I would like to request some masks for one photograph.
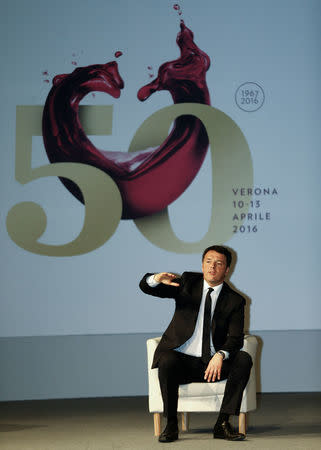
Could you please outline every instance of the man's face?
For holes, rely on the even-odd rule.
[[[205,281],[211,286],[216,286],[222,283],[225,277],[229,270],[229,267],[227,267],[226,256],[215,251],[211,250],[206,253],[202,263],[202,270],[204,277]]]

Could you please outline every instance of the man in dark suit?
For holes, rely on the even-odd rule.
[[[167,272],[145,275],[139,285],[144,293],[163,298],[174,298],[176,304],[175,313],[156,350],[152,367],[159,369],[159,378],[164,407],[164,414],[167,418],[167,425],[159,438],[159,442],[171,442],[178,439],[177,407],[179,385],[194,382],[212,382],[227,379],[224,396],[219,416],[213,430],[213,437],[231,440],[243,440],[246,436],[233,431],[229,423],[229,415],[239,415],[243,391],[249,378],[252,362],[250,354],[239,350],[243,347],[244,310],[245,300],[241,295],[231,289],[224,281],[231,265],[231,253],[226,247],[214,245],[204,250],[202,257],[202,273],[184,272],[181,277]]]

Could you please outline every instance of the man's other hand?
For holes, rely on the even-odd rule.
[[[156,282],[165,284],[173,286],[179,286],[179,283],[173,281],[173,280],[178,278],[177,275],[171,273],[163,272],[161,273],[154,274],[154,279]]]
[[[208,382],[213,382],[216,380],[220,380],[223,361],[223,356],[218,353],[216,353],[212,358],[209,363],[206,370],[204,375],[204,379]]]

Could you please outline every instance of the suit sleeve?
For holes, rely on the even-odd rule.
[[[230,316],[228,323],[227,338],[224,344],[221,349],[230,352],[235,352],[239,350],[243,347],[244,333],[244,311],[245,301],[243,297],[240,297],[240,300],[234,309]]]
[[[154,274],[152,273],[146,273],[142,279],[139,284],[140,289],[146,294],[162,298],[175,298],[177,295],[179,291],[179,287],[167,285],[161,283],[154,287],[149,286],[146,280],[150,276]],[[175,278],[175,282],[180,282],[180,278],[176,279]]]

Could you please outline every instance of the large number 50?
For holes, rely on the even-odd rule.
[[[46,215],[41,206],[33,202],[23,202],[16,205],[9,211],[7,218],[7,230],[12,240],[19,246],[33,253],[51,256],[71,256],[87,253],[103,245],[114,233],[121,218],[122,206],[120,193],[114,181],[106,174],[100,170],[87,165],[75,163],[58,163],[45,165],[34,169],[31,167],[32,135],[41,135],[41,126],[42,106],[18,106],[17,110],[16,131],[16,180],[23,185],[37,179],[51,176],[68,178],[78,185],[83,194],[85,205],[85,216],[82,230],[75,240],[63,245],[49,245],[38,242],[46,227]],[[208,245],[214,242],[222,243],[227,241],[233,234],[231,219],[233,215],[233,206],[230,195],[232,186],[242,186],[251,187],[253,183],[253,172],[250,151],[242,132],[232,119],[222,112],[210,106],[190,103],[169,106],[156,112],[147,119],[137,131],[130,145],[129,151],[134,151],[159,144],[166,138],[170,125],[176,117],[187,114],[196,116],[202,121],[207,131],[211,148],[212,162],[212,212],[208,231],[199,242],[189,243],[179,240],[171,227],[167,209],[155,215],[135,220],[135,224],[144,236],[155,245],[166,250],[181,253],[199,252]],[[112,121],[112,106],[82,106],[80,112],[84,116],[82,121],[86,132],[91,135],[111,135]]]

